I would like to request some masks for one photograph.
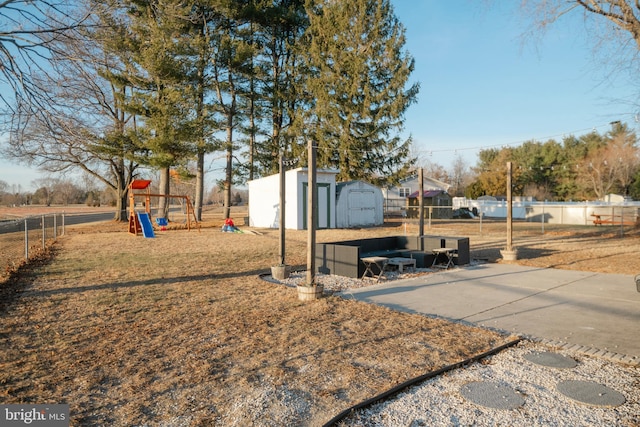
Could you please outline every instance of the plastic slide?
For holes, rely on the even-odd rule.
[[[155,238],[152,224],[148,213],[137,213],[140,225],[141,225],[143,236],[146,238]]]

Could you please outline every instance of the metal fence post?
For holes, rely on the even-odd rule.
[[[41,219],[42,223],[42,249],[44,250],[46,246],[46,236],[45,221],[45,217],[43,214]]]
[[[29,256],[28,246],[28,219],[26,219],[24,220],[25,228],[25,236],[24,240],[25,244],[25,260],[28,260]]]

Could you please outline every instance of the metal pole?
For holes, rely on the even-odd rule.
[[[279,255],[279,261],[280,265],[285,265],[285,182],[284,159],[284,155],[282,154],[280,155],[279,164],[280,191],[279,198],[279,226],[280,230],[279,237],[280,250]]]
[[[28,240],[28,219],[25,219],[24,224],[25,222],[25,239],[24,237],[25,245],[25,260],[28,260],[29,256],[29,252],[28,249],[29,245]]]
[[[45,249],[46,247],[46,239],[45,222],[45,217],[46,216],[42,215],[42,249]]]
[[[307,215],[308,236],[307,243],[307,266],[306,283],[309,285],[315,285],[315,252],[316,230],[316,202],[317,198],[316,173],[316,147],[311,139],[308,142],[308,168]]]

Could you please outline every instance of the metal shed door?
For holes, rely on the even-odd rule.
[[[375,204],[375,196],[373,191],[361,190],[350,190],[348,196],[348,225],[350,226],[375,225],[375,220],[376,209]]]
[[[317,222],[316,226],[320,229],[327,228],[331,226],[330,220],[331,216],[330,189],[331,189],[330,184],[324,183],[316,183],[318,199],[316,208],[317,212]],[[308,183],[304,182],[303,185],[303,228],[307,230],[307,201]]]

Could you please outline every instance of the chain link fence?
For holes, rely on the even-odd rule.
[[[64,234],[65,220],[65,213],[58,213],[27,217],[16,220],[0,222],[0,269],[0,279],[5,277],[46,248],[49,244],[60,236]]]

